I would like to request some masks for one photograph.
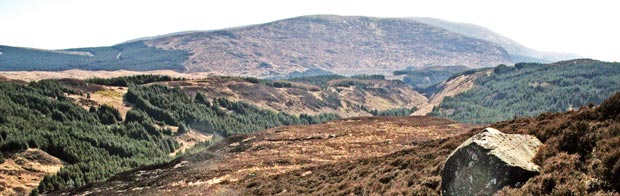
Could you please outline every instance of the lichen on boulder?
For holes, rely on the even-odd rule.
[[[442,171],[442,177],[441,188],[443,196],[458,195],[492,195],[501,189],[505,186],[518,187],[524,183],[530,178],[538,174],[540,168],[531,161],[542,143],[534,136],[517,134],[505,134],[493,128],[486,128],[480,133],[475,135],[467,140],[456,149],[452,153],[446,161]]]

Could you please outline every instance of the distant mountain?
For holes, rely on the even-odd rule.
[[[368,74],[386,74],[409,67],[462,65],[472,68],[487,67],[499,64],[509,64],[520,61],[547,61],[542,59],[550,59],[524,47],[515,42],[481,27],[444,22],[433,22],[429,19],[381,18],[354,16],[315,15],[292,18],[262,24],[210,31],[189,31],[137,39],[109,47],[80,48],[63,50],[44,50],[4,46],[0,46],[0,71],[56,71],[73,69],[92,70],[127,70],[140,71],[168,69],[183,72],[209,72],[222,75],[233,75],[282,78],[293,75],[308,75],[320,73],[333,73],[343,75]]]
[[[186,51],[176,50],[165,50],[147,46],[143,42],[139,41],[128,43],[120,44],[108,47],[102,47],[82,48],[62,50],[46,50],[5,46],[0,46],[0,71],[60,71],[73,69],[90,70],[129,70],[138,71],[159,70],[166,69],[178,71],[185,71],[183,63],[189,55]]]
[[[572,59],[580,58],[578,55],[566,53],[544,52],[528,48],[513,40],[490,30],[490,29],[480,26],[472,24],[452,22],[434,18],[420,17],[414,17],[413,20],[430,25],[448,30],[457,33],[471,37],[488,41],[498,44],[502,47],[511,55],[512,61],[517,62],[553,62]]]
[[[320,15],[291,18],[264,24],[212,31],[178,33],[141,39],[109,47],[83,48],[55,51],[37,50],[4,46],[0,46],[0,70],[52,70],[82,69],[89,70],[115,70],[119,69],[138,70],[169,69],[191,72],[210,72],[227,75],[240,75],[265,77],[282,76],[311,69],[319,69],[345,75],[368,73],[388,73],[411,66],[436,65],[464,65],[472,67],[484,67],[504,63],[511,63],[510,56],[504,49],[494,43],[461,35],[446,30],[407,19]],[[81,53],[86,55],[67,54],[68,51]]]
[[[188,51],[192,54],[186,64],[189,71],[208,71],[223,74],[232,74],[262,76],[276,75],[316,68],[346,75],[369,73],[388,73],[410,66],[437,65],[466,65],[472,67],[493,66],[500,63],[510,63],[510,55],[502,48],[494,43],[468,37],[439,28],[407,19],[348,16],[316,15],[318,16],[305,16],[281,20],[264,24],[216,31],[194,32],[157,38],[144,41],[149,45],[165,49],[178,49]]]

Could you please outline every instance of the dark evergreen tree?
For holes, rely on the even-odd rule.
[[[513,67],[502,65],[495,67],[490,75],[485,75],[477,79],[474,88],[468,91],[452,97],[446,97],[439,106],[435,107],[430,115],[448,118],[461,122],[474,123],[488,123],[511,119],[515,116],[534,116],[546,112],[557,112],[569,110],[590,104],[599,104],[615,92],[620,91],[620,63],[609,63],[591,60],[573,60],[575,61],[560,62],[552,64],[522,63],[518,64]]]
[[[208,107],[212,106],[211,105],[211,104],[208,99],[203,93],[197,92],[194,99],[197,103],[202,104]]]

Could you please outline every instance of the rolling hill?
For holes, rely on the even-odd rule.
[[[386,74],[411,66],[418,67],[430,65],[437,66],[463,65],[473,68],[494,66],[498,64],[510,64],[516,62],[515,56],[530,55],[508,47],[515,44],[507,45],[494,39],[489,39],[446,27],[438,23],[429,25],[418,19],[400,18],[379,18],[355,16],[316,15],[285,19],[263,24],[254,25],[218,30],[184,32],[139,39],[107,47],[78,48],[62,50],[44,50],[6,46],[0,46],[0,71],[58,71],[74,69],[89,70],[125,70],[142,71],[167,69],[182,72],[207,72],[222,75],[229,75],[263,77],[286,77],[290,74],[319,73],[333,73],[343,75],[368,74]],[[539,58],[533,55],[526,58]]]
[[[323,113],[332,113],[344,117],[371,116],[374,110],[382,111],[406,108],[416,108],[426,104],[427,98],[413,90],[403,82],[395,80],[353,78],[322,76],[298,78],[293,81],[278,80],[274,81],[249,78],[223,77],[212,77],[203,79],[180,81],[172,81],[159,83],[167,86],[178,87],[190,95],[201,93],[209,97],[230,99],[246,102],[267,109],[294,114],[308,114],[315,115]],[[310,83],[308,82],[324,79],[325,84]]]
[[[566,60],[580,58],[580,57],[574,54],[551,52],[544,52],[535,50],[527,47],[511,39],[490,30],[484,27],[472,24],[452,22],[434,18],[420,17],[414,17],[413,20],[423,23],[441,28],[464,35],[471,37],[488,41],[499,45],[505,49],[510,55],[513,62],[535,62],[546,63]]]
[[[620,64],[586,59],[576,59],[578,60],[563,61],[549,64],[523,63],[516,64],[514,67],[501,65],[492,69],[467,71],[471,73],[465,73],[455,76],[453,80],[468,76],[475,76],[475,82],[469,90],[444,98],[438,106],[434,108],[430,115],[452,119],[460,122],[475,123],[488,123],[511,119],[520,116],[533,116],[546,112],[558,112],[576,109],[589,104],[599,104],[609,96],[616,92],[620,91]],[[451,83],[450,79],[447,83]]]
[[[408,67],[403,70],[394,71],[393,74],[395,76],[403,76],[403,81],[413,87],[417,92],[425,93],[427,88],[439,83],[445,81],[453,75],[465,71],[469,69],[469,68],[465,66],[425,66],[423,67]]]
[[[436,65],[466,65],[474,67],[491,66],[501,63],[511,62],[508,54],[501,47],[489,42],[468,37],[439,28],[406,19],[321,15],[305,16],[281,20],[264,24],[206,32],[194,32],[178,35],[158,37],[144,42],[159,48],[191,51],[190,61],[186,65],[190,71],[213,71],[222,73],[239,73],[243,75],[267,76],[275,73],[286,73],[314,68],[318,68],[344,75],[389,72],[409,66]]]
[[[24,194],[35,188],[41,192],[77,187],[107,179],[110,175],[143,165],[166,162],[184,151],[194,152],[211,145],[210,141],[279,126],[299,124],[314,124],[344,117],[382,115],[409,115],[416,107],[426,103],[426,98],[414,91],[401,81],[389,81],[380,76],[356,76],[351,78],[340,76],[319,76],[299,78],[288,80],[267,80],[243,77],[220,77],[214,76],[202,79],[190,79],[153,75],[139,75],[105,79],[93,78],[87,80],[71,79],[50,79],[28,82],[0,77],[0,87],[5,93],[0,96],[0,129],[0,156],[7,159],[0,170],[0,176],[10,180],[0,181],[9,193]],[[20,154],[36,150],[62,162],[47,166],[37,158],[23,162]],[[20,175],[29,179],[17,179]]]
[[[119,86],[103,86],[74,79],[44,80],[28,83],[0,78],[0,114],[0,180],[1,193],[27,194],[34,188],[38,192],[45,192],[74,187],[105,180],[113,174],[146,165],[167,162],[184,149],[188,149],[192,146],[209,146],[209,139],[226,137],[241,133],[247,133],[283,125],[304,124],[314,124],[339,118],[332,114],[309,115],[305,114],[293,115],[287,113],[262,109],[247,103],[233,101],[223,98],[211,98],[203,96],[191,97],[179,89],[156,84],[146,85],[138,85],[155,80],[172,80],[172,78],[153,76],[137,76],[124,78],[132,82],[129,87]]]
[[[304,127],[294,126],[282,127],[230,138],[199,154],[179,158],[169,163],[150,166],[119,174],[106,182],[63,192],[70,194],[116,195],[120,194],[143,195],[154,195],[171,193],[191,195],[412,195],[440,195],[441,174],[443,164],[450,153],[468,138],[480,132],[480,128],[429,117],[400,117],[396,118],[355,118]],[[498,195],[615,195],[620,189],[619,184],[616,180],[620,173],[617,169],[620,155],[616,146],[620,138],[619,126],[620,122],[620,94],[616,93],[597,107],[585,107],[579,110],[562,113],[548,113],[533,117],[519,118],[488,125],[507,133],[530,134],[544,142],[533,161],[541,167],[540,174],[519,185],[501,189]],[[434,131],[427,132],[428,127]]]
[[[73,79],[49,80],[27,83],[1,77],[0,87],[5,89],[0,107],[7,115],[0,117],[0,149],[9,164],[15,163],[19,153],[29,150],[40,150],[60,159],[63,165],[58,174],[44,178],[39,189],[44,192],[62,190],[108,179],[111,175],[149,164],[160,163],[140,170],[143,174],[124,173],[106,183],[90,185],[85,189],[108,195],[118,188],[128,191],[146,191],[175,190],[192,192],[206,190],[222,193],[274,194],[284,191],[274,184],[286,184],[291,194],[315,193],[320,194],[354,192],[382,192],[403,191],[403,187],[412,187],[416,194],[437,191],[437,165],[459,141],[450,138],[465,138],[466,128],[471,126],[431,117],[382,118],[360,117],[317,125],[282,127],[261,132],[253,132],[280,126],[317,123],[337,119],[336,113],[343,116],[370,116],[381,112],[373,111],[418,107],[420,112],[454,119],[463,122],[486,123],[490,120],[514,119],[516,115],[533,116],[543,112],[567,110],[592,103],[602,103],[606,95],[618,90],[620,68],[618,64],[585,59],[580,59],[550,64],[520,63],[513,67],[502,65],[492,68],[469,70],[451,76],[447,81],[432,85],[435,90],[428,94],[430,101],[400,81],[385,80],[381,75],[363,75],[348,77],[333,75],[305,77],[282,80],[269,80],[245,77],[225,77],[213,76],[201,79],[188,79],[149,75],[133,76],[108,79],[91,79],[84,81]],[[330,160],[303,157],[289,162],[276,152],[284,152],[287,146],[318,145],[313,153],[332,156]],[[201,138],[207,141],[213,138],[228,139],[207,151],[168,162],[179,149],[192,149],[184,145],[194,145],[205,149],[210,143],[197,144],[194,140]],[[584,118],[594,120],[616,110],[609,103],[599,108],[612,108],[607,111],[592,106],[582,107]],[[375,172],[372,177],[357,173],[385,158],[395,166],[381,165],[393,172]],[[419,161],[424,170],[401,168],[403,160]],[[177,180],[205,167],[214,167],[191,180],[182,182]],[[245,157],[274,158],[266,162],[232,160],[243,152]],[[315,183],[317,179],[328,179],[330,183],[314,185],[326,189],[306,189],[300,184]],[[98,174],[89,169],[105,167],[92,161],[117,164]],[[237,162],[236,170],[216,164],[212,161]],[[361,184],[347,183],[354,177],[337,177],[350,174],[362,179]],[[308,181],[295,181],[286,175],[307,176]],[[40,178],[44,173],[23,173]],[[372,186],[367,190],[358,190],[358,186]],[[97,134],[114,139],[104,141]],[[337,162],[335,156],[349,162]],[[359,170],[347,164],[359,164]],[[424,152],[420,157],[411,152]],[[181,177],[178,172],[190,172]],[[386,153],[373,154],[366,150]],[[97,133],[85,131],[84,126]],[[153,173],[149,168],[161,169]],[[366,135],[354,131],[363,131]],[[279,180],[288,179],[286,183]]]
[[[309,126],[288,126],[265,130],[251,134],[235,136],[225,140],[206,150],[195,155],[183,157],[169,163],[151,166],[120,174],[109,181],[76,190],[72,190],[70,194],[89,193],[95,195],[116,195],[120,194],[139,195],[158,195],[171,193],[185,195],[272,195],[276,194],[291,195],[299,194],[295,189],[266,187],[272,177],[294,173],[295,181],[302,183],[322,182],[309,177],[322,172],[326,165],[351,163],[351,167],[355,167],[359,159],[371,159],[414,147],[426,141],[451,137],[467,132],[472,126],[459,124],[448,120],[426,117],[364,117],[347,119]],[[356,183],[351,179],[341,178],[343,185]],[[344,172],[325,175],[330,178]]]
[[[61,50],[44,50],[28,48],[23,48],[7,46],[0,46],[0,71],[59,71],[75,69],[88,70],[130,70],[137,71],[160,70],[167,69],[181,72],[185,70],[183,63],[189,54],[187,52],[178,50],[174,51],[170,50],[164,50],[148,46],[143,42],[133,42],[107,47],[84,48]]]

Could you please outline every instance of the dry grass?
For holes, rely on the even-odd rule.
[[[524,118],[498,123],[493,125],[507,132],[531,134],[539,138],[544,144],[534,158],[534,162],[542,166],[541,175],[531,178],[522,188],[507,188],[503,190],[502,195],[539,195],[543,194],[556,195],[592,195],[596,194],[605,195],[617,195],[620,190],[620,150],[617,146],[620,142],[620,106],[620,93],[615,94],[596,108],[591,106],[582,108],[578,111],[573,111],[565,113],[546,113],[534,118]]]
[[[532,134],[544,142],[534,160],[541,168],[541,174],[527,181],[522,187],[512,188],[507,187],[497,194],[502,195],[617,195],[620,188],[620,151],[618,147],[620,140],[620,94],[616,94],[596,108],[591,107],[567,113],[547,113],[534,118],[522,118],[489,125],[507,133]],[[414,142],[415,147],[380,157],[362,159],[350,162],[342,162],[301,169],[278,175],[247,178],[234,184],[232,188],[245,194],[260,195],[439,195],[440,175],[443,163],[450,153],[466,139],[479,131],[479,129],[473,129],[469,133],[443,139]]]
[[[476,79],[486,74],[490,74],[492,71],[485,71],[481,72],[478,72],[474,74],[460,76],[448,81],[444,82],[443,87],[442,85],[442,90],[433,95],[430,99],[428,103],[422,106],[415,112],[411,115],[426,115],[432,111],[433,107],[438,106],[442,102],[445,97],[451,97],[466,91],[474,87]]]
[[[331,86],[326,89],[313,88],[295,83],[293,87],[287,88],[277,88],[260,84],[256,84],[235,78],[229,79],[217,77],[205,78],[207,79],[185,81],[163,82],[161,83],[171,86],[180,87],[191,95],[198,93],[203,93],[208,97],[221,97],[250,103],[269,110],[285,112],[295,114],[305,113],[314,115],[322,113],[335,113],[343,117],[372,116],[369,112],[363,110],[360,105],[371,109],[383,110],[399,108],[408,108],[420,106],[426,103],[427,99],[403,83],[383,81],[362,81],[368,83],[366,88],[358,88],[354,86],[348,87],[341,87]]]
[[[442,167],[449,154],[465,140],[481,130],[430,117],[410,117],[406,118],[355,118],[317,125],[281,127],[247,135],[238,135],[219,143],[210,150],[169,163],[122,174],[112,181],[79,191],[93,191],[97,194],[110,194],[112,190],[130,194],[149,194],[226,195],[439,195]],[[521,118],[489,125],[507,133],[532,134],[544,142],[533,160],[541,167],[541,174],[532,178],[520,187],[503,189],[498,195],[618,195],[620,170],[620,94],[616,94],[597,108],[589,107],[565,113],[546,113],[534,118]],[[133,191],[137,187],[141,187],[140,191]]]
[[[184,152],[186,150],[191,148],[197,144],[197,143],[202,142],[210,141],[213,137],[214,136],[210,134],[206,134],[190,129],[190,131],[181,135],[175,137],[175,140],[181,145],[178,149],[168,155],[173,156],[174,156],[178,153]],[[172,132],[176,132],[175,128]]]
[[[26,151],[8,155],[5,158],[5,162],[0,165],[0,195],[27,195],[33,189],[37,187],[45,175],[53,174],[59,171],[62,166],[62,162],[57,158],[50,155],[38,149],[27,149]]]
[[[118,87],[104,86],[100,86],[101,90],[96,91],[90,94],[90,98],[88,98],[87,94],[79,95],[66,95],[73,99],[75,103],[79,105],[88,110],[92,106],[99,106],[105,104],[111,106],[116,109],[120,112],[122,118],[124,119],[127,113],[131,108],[128,104],[124,102],[123,97],[129,88],[125,87]]]
[[[361,159],[370,159],[413,148],[427,141],[439,140],[464,133],[472,127],[458,124],[451,121],[427,117],[400,117],[398,118],[353,118],[316,125],[304,126],[289,126],[271,129],[252,134],[233,136],[204,152],[177,160],[171,163],[122,174],[110,182],[79,190],[93,192],[97,194],[107,194],[122,190],[124,194],[138,194],[155,195],[167,193],[197,195],[208,193],[213,194],[237,194],[248,191],[238,187],[245,187],[256,179],[268,179],[287,175],[291,172],[310,177],[322,173],[316,168],[324,168],[332,165],[357,163]],[[133,190],[138,187],[142,187],[139,192]]]

